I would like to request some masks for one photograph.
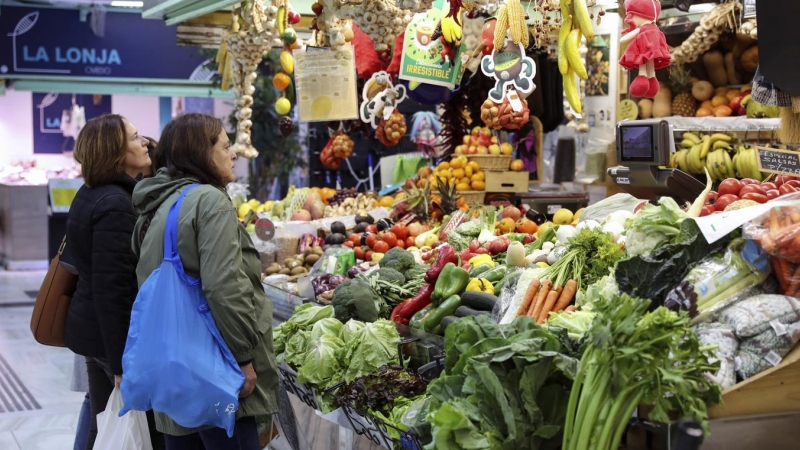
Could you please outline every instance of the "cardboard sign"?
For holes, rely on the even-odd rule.
[[[399,78],[412,82],[443,86],[453,90],[463,73],[463,66],[469,59],[463,38],[460,45],[447,43],[443,38],[434,39],[434,34],[440,21],[444,18],[449,10],[449,1],[443,0],[436,0],[432,8],[426,12],[416,14],[406,29],[400,69]],[[416,85],[412,83],[411,88]]]
[[[300,120],[304,122],[343,120],[355,119],[359,117],[354,50],[352,46],[345,46],[337,50],[326,49],[301,52],[297,51],[293,52],[295,63],[295,88]]]
[[[760,147],[756,147],[759,170],[765,172],[797,176],[800,175],[800,153],[792,151],[767,148]]]

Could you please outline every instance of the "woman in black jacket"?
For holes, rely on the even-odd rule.
[[[74,154],[80,164],[85,184],[78,192],[70,208],[67,225],[67,247],[79,274],[77,288],[69,308],[64,336],[65,342],[72,351],[86,357],[89,382],[89,391],[92,414],[92,423],[86,449],[92,450],[97,433],[96,415],[104,410],[114,387],[122,381],[122,356],[126,342],[132,306],[138,291],[136,272],[136,258],[131,249],[131,239],[137,217],[134,213],[131,197],[138,175],[149,168],[151,164],[147,146],[148,140],[140,136],[134,126],[121,116],[111,114],[94,118],[86,124],[77,138]],[[151,436],[154,441],[161,441],[151,424]],[[158,442],[153,442],[155,449],[163,446]]]

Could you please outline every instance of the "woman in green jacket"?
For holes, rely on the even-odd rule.
[[[236,156],[230,149],[230,142],[219,119],[200,114],[187,114],[172,121],[165,127],[159,142],[155,167],[161,167],[154,177],[139,182],[133,194],[134,207],[139,216],[133,236],[133,249],[138,256],[137,275],[140,287],[162,261],[165,224],[168,212],[180,193],[191,184],[202,184],[187,194],[179,213],[178,228],[178,252],[187,274],[200,280],[212,314],[221,334],[245,375],[245,381],[240,391],[240,402],[234,435],[230,440],[221,428],[189,429],[182,427],[165,415],[156,412],[157,429],[166,435],[166,449],[171,450],[195,449],[260,450],[256,419],[267,422],[270,416],[278,412],[277,392],[278,380],[272,337],[272,305],[261,284],[261,265],[259,255],[243,226],[239,223],[235,209],[224,187],[234,179],[233,166]]]

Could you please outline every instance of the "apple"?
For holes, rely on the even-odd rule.
[[[471,130],[471,134],[474,136],[479,136],[481,133],[481,127],[477,126]]]
[[[738,114],[738,112],[741,108],[741,102],[744,97],[743,95],[739,95],[735,97],[730,101],[729,106],[734,113],[734,114]]]
[[[488,148],[484,146],[478,146],[477,149],[477,154],[485,155],[489,153]]]
[[[478,152],[478,146],[474,145],[470,145],[468,148],[468,152],[465,154],[477,154]]]
[[[317,16],[321,15],[322,12],[324,7],[323,7],[322,3],[316,2],[311,5],[312,12]]]
[[[295,24],[299,23],[301,19],[301,15],[297,12],[293,10],[289,10],[287,17],[289,23],[291,24]]]
[[[463,144],[468,145],[470,144],[471,136],[469,135],[465,135],[464,137],[463,135],[462,142]]]
[[[510,143],[506,142],[504,142],[500,144],[501,151],[503,155],[511,155],[513,152],[513,147]]]
[[[491,139],[491,143],[495,144],[499,144],[497,143],[499,142],[497,136],[492,136]]]
[[[491,137],[492,135],[492,130],[487,127],[483,127],[481,130],[481,135],[487,137]]]
[[[488,150],[489,154],[496,155],[501,155],[501,149],[499,145],[495,144],[492,144],[488,146]]]
[[[479,144],[482,146],[489,147],[491,144],[492,146],[491,138],[487,136],[481,136],[479,139]]]
[[[475,146],[479,145],[479,137],[476,135],[472,135],[471,137],[470,135],[470,140],[469,144],[471,145],[475,145]]]
[[[464,154],[464,149],[467,147],[463,145],[459,145],[455,147],[455,154],[460,155]]]

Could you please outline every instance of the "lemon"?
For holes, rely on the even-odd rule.
[[[543,235],[546,230],[554,225],[554,223],[548,221],[539,226],[538,231],[537,229],[536,236],[537,238]]]
[[[238,215],[240,219],[244,219],[251,211],[252,210],[252,206],[248,203],[244,203],[239,206],[238,211]]]
[[[569,210],[565,208],[561,208],[554,214],[553,221],[556,224],[562,225],[565,224],[570,224],[573,220],[573,213]]]
[[[579,208],[575,213],[573,217],[573,221],[575,222],[579,221],[580,218],[585,208]]]

